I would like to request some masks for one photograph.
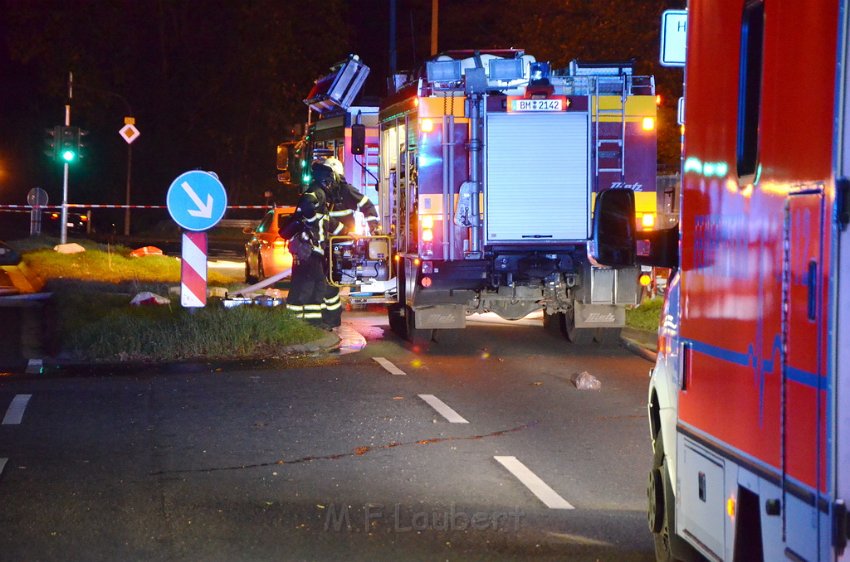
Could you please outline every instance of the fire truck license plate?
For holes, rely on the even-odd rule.
[[[563,99],[513,99],[512,102],[511,110],[515,112],[557,111],[563,111]]]

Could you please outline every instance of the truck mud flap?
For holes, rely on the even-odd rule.
[[[417,329],[456,329],[465,328],[465,306],[459,305],[444,305],[440,306],[419,307],[415,308],[415,321]]]
[[[575,302],[575,328],[617,328],[625,326],[625,308],[621,306],[608,304],[584,304],[579,302]]]

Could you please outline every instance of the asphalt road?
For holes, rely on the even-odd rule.
[[[383,315],[347,312],[344,319],[367,337],[368,345],[357,354],[323,354],[252,366],[188,365],[0,380],[0,559],[21,560],[652,560],[652,544],[645,520],[645,479],[652,460],[644,413],[648,362],[622,349],[578,349],[538,325],[476,323],[455,339],[417,350],[389,333]],[[601,391],[578,390],[569,379],[584,370],[601,381]]]

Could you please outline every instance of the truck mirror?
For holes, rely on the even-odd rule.
[[[363,155],[365,152],[365,125],[361,124],[353,124],[351,127],[351,152],[355,155]]]
[[[276,161],[276,166],[278,170],[285,171],[289,170],[289,149],[287,145],[282,143],[277,146]]]
[[[615,267],[634,266],[636,261],[635,218],[635,204],[633,191],[629,189],[608,189],[597,194],[592,225],[592,243],[591,255],[599,264]]]
[[[658,267],[675,268],[679,266],[679,251],[678,244],[679,238],[678,225],[671,228],[638,233],[636,245],[637,251],[636,260],[638,264]]]

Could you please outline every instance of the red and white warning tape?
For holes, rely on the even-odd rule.
[[[164,209],[168,207],[164,205],[130,205],[108,204],[74,204],[70,203],[66,206],[70,208],[95,209]],[[266,205],[229,205],[226,209],[269,209],[273,207]],[[29,211],[35,208],[29,205],[16,205],[0,204],[0,210],[16,210],[21,209]],[[61,209],[62,205],[46,205],[38,207],[38,209],[50,210],[55,209]]]

